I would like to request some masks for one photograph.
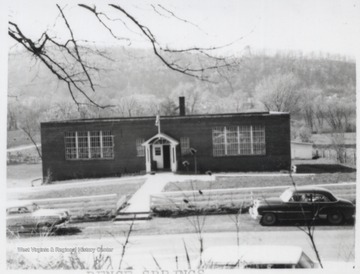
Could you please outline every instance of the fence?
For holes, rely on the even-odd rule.
[[[253,199],[279,196],[288,186],[279,186],[277,187],[264,187],[248,188],[207,190],[197,191],[187,191],[165,192],[151,196],[151,208],[153,211],[172,210],[185,210],[190,208],[205,209],[203,208],[211,209],[228,208],[235,207],[239,208],[244,207],[249,207]],[[336,196],[340,198],[345,198],[350,200],[354,200],[356,196],[355,183],[341,183],[337,184],[320,184],[315,186],[324,187],[332,192]]]

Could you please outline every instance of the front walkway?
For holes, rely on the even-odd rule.
[[[167,183],[172,182],[178,182],[190,180],[215,181],[215,176],[203,175],[179,175],[175,174],[168,172],[170,173],[159,173],[152,175],[147,175],[148,179],[146,181],[142,186],[132,197],[128,202],[129,206],[124,209],[121,213],[129,214],[146,213],[150,213],[150,196],[161,192]]]

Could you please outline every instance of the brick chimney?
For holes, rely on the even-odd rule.
[[[183,97],[179,97],[179,115],[181,116],[185,116],[185,97],[181,96]]]

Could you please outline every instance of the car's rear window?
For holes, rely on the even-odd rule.
[[[286,190],[281,194],[280,199],[284,202],[288,202],[292,196],[293,192],[289,189],[287,190]]]

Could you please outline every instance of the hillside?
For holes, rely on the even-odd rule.
[[[9,106],[8,113],[9,129],[16,129],[24,118],[29,117],[29,113],[40,121],[65,119],[83,117],[155,115],[159,108],[162,115],[171,115],[177,105],[177,96],[186,96],[187,108],[187,113],[203,113],[236,112],[265,109],[258,95],[261,89],[267,91],[269,84],[275,82],[284,75],[290,75],[288,79],[294,79],[294,87],[301,92],[308,92],[308,102],[316,102],[315,106],[327,104],[328,99],[341,104],[348,104],[353,110],[355,106],[355,85],[356,79],[355,62],[339,56],[322,56],[314,54],[308,56],[292,53],[275,54],[270,56],[261,53],[244,55],[236,59],[237,65],[230,68],[208,71],[210,81],[206,82],[169,70],[150,51],[142,50],[127,50],[120,48],[107,48],[102,50],[108,58],[99,57],[99,55],[89,54],[85,55],[88,63],[101,69],[93,75],[96,85],[96,92],[91,92],[91,96],[97,103],[105,105],[110,104],[116,106],[109,109],[101,110],[90,107],[76,108],[66,87],[40,63],[27,53],[23,52],[11,53],[9,57]],[[305,115],[302,104],[298,110],[292,112],[292,118],[299,122],[295,127],[305,126]],[[346,130],[354,130],[355,113],[350,113],[346,119]],[[192,58],[199,58],[194,54],[190,56],[180,56],[184,62],[191,62]],[[315,126],[311,131],[320,130]]]
[[[287,54],[271,56],[261,55],[249,55],[238,58],[239,64],[226,72],[227,79],[216,78],[217,70],[210,73],[219,81],[215,83],[204,83],[168,69],[148,51],[140,50],[106,49],[106,53],[112,60],[102,58],[95,55],[89,55],[88,62],[102,69],[96,78],[100,86],[97,97],[101,97],[103,101],[110,101],[134,94],[145,94],[166,97],[174,90],[182,86],[191,85],[198,87],[204,92],[208,92],[215,96],[229,96],[235,92],[243,92],[249,95],[253,95],[257,84],[263,79],[277,73],[286,73],[290,71],[297,76],[304,87],[320,88],[328,95],[336,94],[341,97],[353,96],[355,92],[355,63],[350,61],[325,59],[317,57],[303,57]],[[26,53],[20,53],[9,56],[9,92],[32,98],[40,97],[55,101],[63,98],[67,91],[48,70]]]

